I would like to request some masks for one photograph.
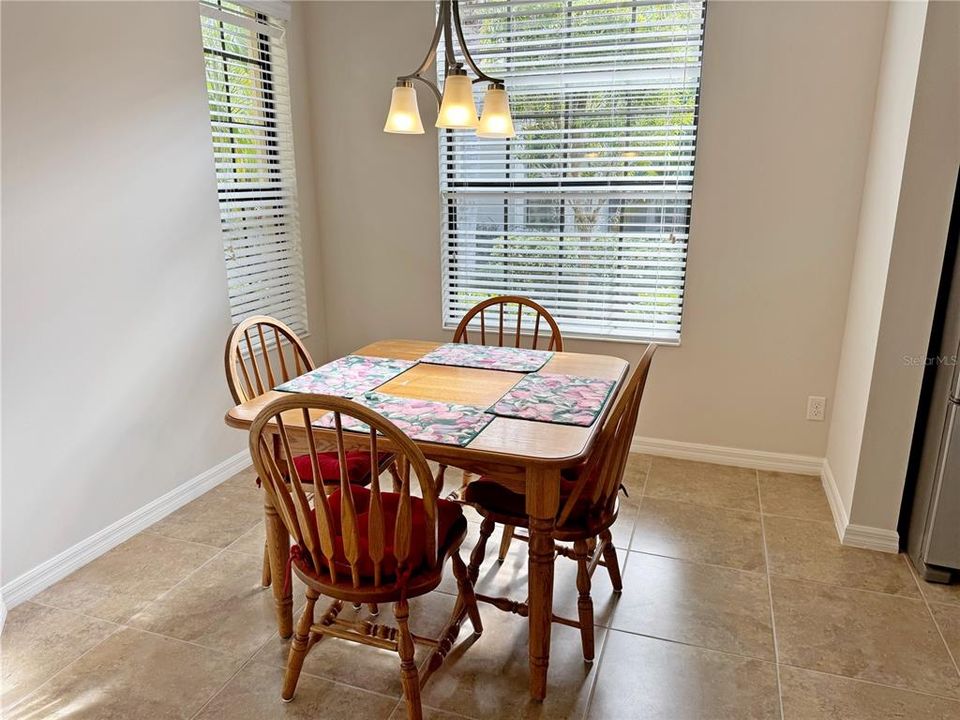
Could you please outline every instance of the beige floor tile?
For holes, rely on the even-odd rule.
[[[127,623],[132,626],[248,658],[276,632],[276,625],[273,596],[271,590],[260,587],[260,558],[225,551],[208,563],[182,583],[147,605]],[[303,596],[301,591],[294,595],[298,603]]]
[[[26,602],[9,611],[0,638],[0,666],[2,670],[2,684],[0,688],[0,707],[10,707],[57,672],[118,629],[117,625],[67,611]]]
[[[952,605],[931,603],[930,607],[939,628],[956,662],[960,663],[960,606]]]
[[[919,598],[919,592],[911,573],[903,558],[899,555],[841,546],[833,523],[795,519],[777,516],[764,516],[764,527],[770,573],[794,578],[813,580],[848,587]]]
[[[702,506],[645,497],[639,510],[631,542],[631,550],[753,571],[765,571],[765,566],[760,518],[759,514],[715,508],[706,512]]]
[[[474,720],[472,716],[448,712],[425,706],[422,707],[424,720]],[[404,703],[400,702],[391,715],[389,720],[407,720],[408,715]]]
[[[526,618],[503,613],[488,605],[481,605],[485,632],[472,642],[463,642],[452,651],[441,668],[428,682],[423,697],[425,705],[455,712],[464,711],[482,720],[507,720],[515,718],[541,718],[553,720],[582,717],[595,673],[592,666],[583,662],[579,630],[563,626],[553,625],[547,696],[543,703],[530,700],[528,690],[528,639]],[[597,648],[601,646],[605,631],[598,628],[596,638]]]
[[[931,602],[960,605],[960,583],[946,584],[925,581],[920,578],[919,583],[923,595]]]
[[[626,502],[637,503],[644,491],[646,481],[653,457],[649,455],[638,453],[630,453],[625,469],[622,483],[625,487],[628,494],[626,498],[621,497]]]
[[[249,530],[244,533],[226,548],[230,551],[255,556],[262,557],[264,551],[265,541],[265,529],[263,521],[260,521]]]
[[[790,667],[781,666],[780,673],[784,720],[955,720],[960,717],[960,703],[914,692]]]
[[[282,668],[256,663],[250,663],[208,703],[196,720],[258,720],[280,718],[295,720],[339,720],[352,717],[358,720],[386,720],[397,704],[397,700],[307,675],[301,675],[294,699],[288,704],[280,700],[284,672]]]
[[[772,576],[773,607],[780,662],[786,664],[923,692],[960,697],[960,679],[923,601]]]
[[[828,521],[832,523],[832,515],[819,477],[779,472],[758,471],[762,513],[773,514],[804,519]]]
[[[345,640],[329,637],[316,644],[306,656],[302,672],[378,693],[399,697],[401,692],[398,654]],[[410,601],[410,627],[414,633],[430,637],[437,637],[448,620],[454,605],[455,597],[436,592]],[[255,656],[254,661],[280,667],[286,667],[291,642],[274,635]],[[380,607],[380,616],[373,621],[395,626],[392,604]],[[461,628],[460,641],[470,637],[472,629],[467,619]],[[323,597],[318,603],[315,616],[319,617],[329,604]],[[428,656],[429,648],[417,646],[418,662]],[[356,618],[353,608],[348,607],[341,612],[341,618]],[[361,616],[368,615],[365,608]],[[295,622],[300,618],[297,612]]]
[[[149,533],[141,533],[78,570],[38,595],[36,601],[52,606],[72,610],[103,619],[123,623],[164,592],[168,590],[217,553],[216,548],[176,540]]]
[[[707,506],[755,512],[759,512],[756,470],[705,463],[655,457],[652,461],[646,483],[645,496],[687,502]]]
[[[604,651],[591,705],[587,717],[596,720],[629,720],[633,718],[648,720],[772,720],[779,717],[776,670],[774,664],[765,662],[611,630]]]
[[[131,629],[125,628],[108,638],[32,693],[4,717],[8,720],[53,720],[61,718],[100,720],[131,718],[146,720],[179,720],[190,717],[234,674],[241,664],[239,659],[222,653]]]
[[[151,526],[149,531],[163,536],[223,548],[229,545],[255,526],[263,517],[263,491],[257,489],[252,481],[244,483],[245,487],[240,487],[231,481],[227,481]]]
[[[503,563],[497,562],[501,531],[499,527],[487,543],[487,551],[478,576],[476,591],[484,595],[509,597],[522,602],[528,595],[527,546],[525,542],[514,540],[507,557]],[[555,564],[554,593],[554,612],[575,620],[578,616],[577,604],[578,596],[576,585],[577,565],[570,558],[558,557]],[[606,568],[598,566],[593,576],[591,593],[594,604],[594,622],[598,625],[607,625],[619,598],[614,593]],[[479,527],[471,527],[462,554],[465,562],[469,562],[469,555],[479,538]],[[457,594],[455,579],[448,567],[439,589],[450,594]],[[617,551],[622,571],[628,551],[622,549]]]
[[[643,554],[633,552],[624,576],[624,591],[610,621],[611,628],[763,659],[774,660],[774,650],[767,579],[765,575]]]

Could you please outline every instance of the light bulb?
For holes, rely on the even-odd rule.
[[[476,129],[479,123],[472,90],[472,84],[468,77],[462,73],[448,75],[444,83],[442,99],[435,127],[450,129]]]
[[[508,95],[502,85],[496,84],[490,84],[485,94],[483,110],[477,131],[477,136],[483,138],[505,139],[514,137],[515,131],[510,111]]]
[[[424,134],[424,129],[420,117],[415,89],[408,83],[393,87],[390,107],[383,132],[403,134]]]

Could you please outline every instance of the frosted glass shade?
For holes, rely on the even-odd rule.
[[[403,134],[423,134],[424,130],[419,112],[416,93],[414,88],[409,86],[398,86],[393,88],[390,107],[383,132]]]
[[[490,87],[486,92],[484,99],[483,112],[480,118],[476,136],[483,138],[504,139],[513,137],[515,133],[506,90],[502,88]]]
[[[474,129],[478,127],[479,122],[470,79],[465,75],[451,74],[445,79],[442,100],[436,123],[436,128],[457,129]]]

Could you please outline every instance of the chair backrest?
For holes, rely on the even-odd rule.
[[[228,337],[225,350],[225,368],[228,385],[235,402],[239,404],[265,393],[278,384],[285,382],[314,369],[314,363],[304,344],[291,328],[279,320],[268,316],[258,315],[249,317],[234,326]]]
[[[649,344],[615,401],[614,405],[607,417],[592,451],[561,511],[557,522],[558,526],[563,526],[573,512],[574,508],[585,501],[589,503],[589,511],[593,514],[612,513],[628,457],[643,392],[653,356],[657,348],[656,344]]]
[[[563,342],[559,327],[555,320],[545,308],[532,300],[521,296],[497,296],[485,300],[472,307],[461,320],[455,332],[453,342],[458,343],[471,343],[469,333],[471,329],[477,332],[476,322],[473,328],[469,327],[476,317],[479,316],[479,331],[474,336],[473,342],[487,346],[488,325],[486,315],[489,308],[494,316],[490,332],[491,338],[496,337],[496,345],[502,346],[509,345],[512,334],[514,347],[521,347],[521,330],[530,329],[530,321],[524,322],[525,308],[533,323],[532,332],[532,349],[537,349],[542,326],[550,330],[550,337],[544,350],[563,351]]]
[[[348,581],[354,588],[391,584],[417,561],[435,568],[438,562],[438,503],[432,474],[420,449],[388,419],[348,399],[325,395],[293,394],[271,401],[256,417],[250,429],[249,444],[253,464],[286,528],[312,566],[319,581],[341,586]],[[317,439],[329,439],[331,433],[335,438],[339,462],[339,495],[314,492],[314,509],[306,495],[314,486],[306,487],[293,461],[292,444],[307,445],[313,478],[322,477],[317,457]],[[361,488],[349,481],[346,450],[365,449],[370,452],[370,488]],[[377,454],[382,449],[391,451],[399,468],[400,488],[399,494],[381,492]],[[422,501],[422,525],[419,516],[415,524],[411,496],[411,475],[417,479]],[[365,433],[343,432],[343,418],[355,418],[371,428]],[[311,425],[325,411],[333,412],[333,429],[320,429]],[[388,542],[388,527],[396,516],[392,542]],[[412,552],[413,548],[422,549],[422,555]],[[385,566],[396,561],[395,569]],[[387,505],[391,516],[388,524]],[[392,545],[392,553],[385,552]]]

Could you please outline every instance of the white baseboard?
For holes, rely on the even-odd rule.
[[[0,595],[4,599],[3,613],[37,594],[49,586],[145,529],[169,514],[228,479],[251,464],[249,452],[244,450],[205,471],[98,532],[16,578],[0,588]]]
[[[899,533],[894,530],[889,530],[867,526],[851,524],[840,495],[839,490],[828,461],[824,459],[821,477],[822,484],[832,512],[837,533],[842,545],[847,546],[895,554],[899,552]]]
[[[675,441],[656,438],[634,436],[631,447],[631,451],[674,458],[751,468],[752,469],[819,475],[823,462],[822,458],[814,456],[771,452]]]

